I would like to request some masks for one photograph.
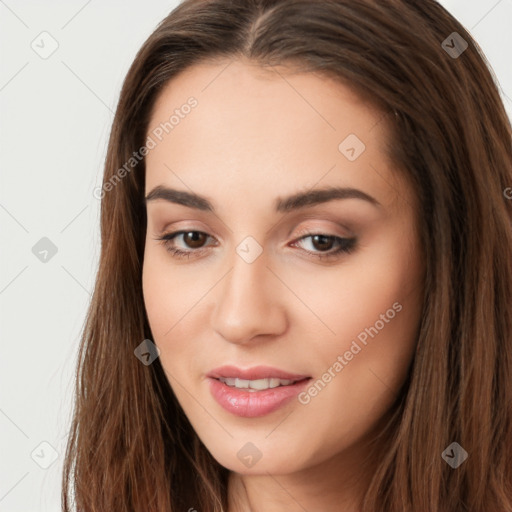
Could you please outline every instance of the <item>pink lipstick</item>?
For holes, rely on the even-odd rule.
[[[242,417],[258,417],[271,413],[288,403],[304,389],[311,377],[306,375],[292,373],[268,366],[258,366],[246,369],[238,368],[234,366],[223,366],[213,370],[207,374],[211,393],[214,398],[224,409],[233,414]]]

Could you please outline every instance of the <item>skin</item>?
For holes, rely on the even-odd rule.
[[[416,201],[412,190],[387,158],[388,129],[383,114],[340,83],[309,73],[300,73],[284,67],[264,69],[252,62],[237,60],[202,63],[189,68],[173,79],[159,96],[152,113],[148,134],[193,95],[199,103],[146,156],[146,195],[158,184],[206,196],[215,206],[215,214],[159,199],[147,202],[148,223],[143,270],[144,300],[154,341],[160,350],[160,359],[174,393],[202,442],[220,464],[230,469],[229,511],[359,510],[361,496],[373,473],[361,465],[369,440],[394,401],[406,377],[415,349],[422,305],[424,269],[417,230]],[[229,363],[243,368],[264,364],[319,379],[348,349],[360,333],[377,322],[397,301],[403,308],[306,405],[294,400],[270,414],[256,418],[240,418],[224,410],[211,396],[205,375],[214,368]],[[286,213],[274,212],[275,199],[329,185],[356,188],[378,200],[379,206],[357,198],[339,199]],[[313,255],[337,249],[335,238],[323,245],[300,231],[305,229],[314,234],[357,239],[355,251],[322,261]],[[168,245],[197,252],[184,259],[175,258],[157,237],[184,229],[208,234],[201,240],[178,236]],[[355,134],[367,147],[355,161],[349,161],[337,147],[350,134]],[[255,238],[263,252],[250,264],[237,254],[236,247],[248,236]],[[239,450],[250,441],[263,456],[249,469],[236,457]]]

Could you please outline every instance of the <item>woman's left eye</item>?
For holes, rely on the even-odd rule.
[[[357,242],[356,238],[344,238],[332,235],[317,233],[309,233],[301,237],[290,245],[297,246],[304,240],[311,239],[311,243],[313,250],[304,249],[305,252],[316,258],[323,259],[327,259],[334,258],[342,253],[351,253],[355,248]],[[165,247],[174,257],[181,258],[189,258],[192,254],[197,255],[201,254],[205,249],[204,244],[210,236],[203,232],[191,230],[184,230],[166,234],[156,239],[163,243]],[[178,248],[175,241],[178,237],[182,237],[181,239],[188,247],[182,248]]]
[[[336,257],[343,253],[349,254],[355,249],[357,240],[355,237],[351,238],[344,238],[333,235],[309,233],[303,236],[291,245],[296,245],[303,240],[310,239],[312,247],[321,251],[319,252],[312,251],[306,249],[306,252],[321,259],[327,259]]]

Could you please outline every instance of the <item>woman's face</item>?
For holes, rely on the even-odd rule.
[[[275,475],[303,471],[323,463],[342,464],[361,459],[357,447],[389,409],[405,379],[415,348],[422,304],[423,269],[413,193],[386,157],[386,118],[344,86],[313,74],[289,74],[284,68],[266,72],[254,64],[238,61],[195,65],[173,79],[159,97],[150,120],[145,188],[148,220],[143,271],[144,298],[154,342],[160,349],[160,360],[173,391],[199,437],[219,463],[237,473]],[[158,239],[177,232],[182,233],[163,241]]]

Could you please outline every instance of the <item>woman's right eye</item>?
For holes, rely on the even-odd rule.
[[[203,232],[191,230],[182,230],[177,232],[167,233],[157,238],[172,255],[178,258],[189,258],[193,254],[201,254],[205,249],[203,245],[207,239],[212,237]],[[182,237],[183,242],[189,247],[191,247],[191,250],[176,247],[175,238]]]

